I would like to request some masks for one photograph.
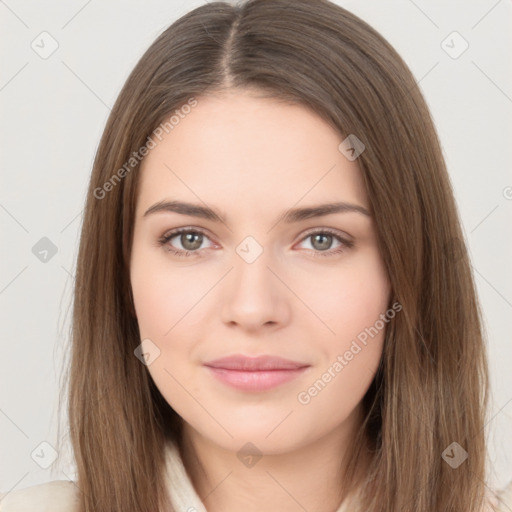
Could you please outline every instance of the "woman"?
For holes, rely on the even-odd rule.
[[[485,428],[488,389],[486,357],[477,299],[453,195],[433,122],[412,74],[393,48],[364,21],[326,0],[250,0],[238,6],[212,2],[183,16],[158,38],[135,67],[112,110],[96,156],[87,198],[76,276],[69,397],[70,433],[78,470],[77,483],[55,482],[8,494],[0,503],[0,510],[39,509],[42,504],[54,510],[205,511],[257,510],[471,512],[511,508],[510,487],[498,494],[487,491]]]

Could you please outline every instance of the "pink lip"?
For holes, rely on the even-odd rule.
[[[224,383],[241,390],[248,391],[264,391],[276,387],[297,377],[305,371],[310,365],[272,356],[247,357],[240,355],[234,355],[205,363],[205,365],[214,376]]]

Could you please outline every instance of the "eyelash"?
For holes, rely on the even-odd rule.
[[[171,248],[173,247],[167,244],[173,238],[180,234],[187,233],[201,234],[209,238],[206,232],[199,228],[179,228],[165,235],[158,239],[158,245],[161,246],[167,245],[166,250],[179,257],[190,257],[198,254],[200,250],[192,251],[182,250]],[[312,255],[322,257],[335,256],[354,246],[354,242],[344,239],[335,231],[328,228],[324,228],[316,231],[310,232],[300,240],[301,242],[315,235],[322,234],[326,234],[331,235],[341,243],[340,247],[334,250],[330,250],[322,251],[314,250]]]

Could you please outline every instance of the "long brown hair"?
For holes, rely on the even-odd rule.
[[[208,94],[228,88],[256,88],[269,96],[308,106],[340,132],[340,142],[352,133],[366,145],[358,159],[372,209],[382,257],[389,275],[394,299],[404,308],[388,325],[380,369],[363,400],[365,416],[345,469],[345,486],[359,490],[360,510],[367,512],[480,512],[486,472],[485,420],[488,398],[488,374],[479,307],[465,244],[447,171],[433,121],[412,73],[390,44],[364,21],[328,0],[251,0],[233,5],[216,1],[191,11],[166,29],[144,54],[128,78],[112,110],[98,148],[89,185],[79,249],[74,296],[68,408],[72,446],[76,460],[81,512],[168,510],[163,469],[165,441],[180,438],[180,418],[165,401],[133,351],[141,343],[131,295],[129,267],[137,189],[140,151],[159,124],[175,111]],[[362,477],[357,470],[362,455],[369,456],[372,462]],[[458,467],[450,463],[455,456],[460,460],[469,455]]]

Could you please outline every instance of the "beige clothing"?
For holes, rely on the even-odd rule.
[[[0,493],[0,512],[76,512],[78,508],[78,489],[74,482],[63,480],[54,481],[8,492]],[[187,474],[176,445],[171,442],[166,448],[166,467],[169,484],[168,488],[172,504],[177,512],[207,512],[207,511],[194,489],[192,484]],[[512,512],[512,480],[503,490],[490,497],[491,502],[496,508],[496,512]],[[348,512],[347,503],[343,503],[336,512]],[[491,506],[488,510],[492,512]]]

